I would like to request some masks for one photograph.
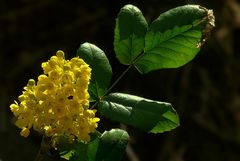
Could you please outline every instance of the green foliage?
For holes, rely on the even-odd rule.
[[[144,38],[147,31],[148,25],[141,11],[136,7],[132,5],[125,5],[120,11],[116,20],[115,34],[114,37],[114,47],[117,57],[122,64],[126,64],[127,65],[132,64],[132,63],[141,52],[143,51],[144,47]]]
[[[143,28],[142,26],[146,26],[144,19],[141,13],[137,12],[139,10],[130,5],[126,5],[120,12],[118,16],[116,25],[115,34],[115,47],[116,55],[120,62],[124,64],[134,64],[137,69],[142,73],[146,73],[151,71],[160,69],[165,68],[176,68],[181,66],[187,63],[192,60],[199,51],[201,45],[205,40],[205,35],[213,25],[214,18],[211,11],[197,5],[187,5],[178,7],[170,10],[162,14],[155,20],[151,24],[147,31],[146,35],[143,36],[147,27]],[[139,31],[141,30],[141,36],[139,33],[139,40],[132,39],[134,33],[126,32],[124,26],[128,26],[126,27],[132,29]],[[132,20],[138,20],[141,24],[138,30],[136,28],[136,23],[128,23],[131,21],[136,22]],[[125,20],[122,15],[131,15],[131,19]],[[128,51],[132,48],[140,49],[133,53]],[[144,50],[141,54],[143,43],[144,45]],[[142,42],[144,36],[145,38],[145,43]],[[122,27],[118,27],[120,22]],[[141,40],[142,43],[136,43]],[[138,44],[134,47],[133,44]],[[129,8],[135,8],[131,10]]]
[[[112,75],[112,70],[109,62],[104,52],[96,46],[93,44],[87,43],[85,43],[81,45],[77,52],[77,55],[84,59],[84,61],[88,64],[89,64],[92,69],[91,82],[90,80],[89,91],[90,95],[93,100],[98,100],[99,98],[100,97],[104,95],[110,83]]]
[[[61,157],[67,160],[72,161],[117,161],[121,160],[121,159],[123,155],[129,139],[129,137],[126,131],[119,129],[113,129],[109,131],[105,131],[103,134],[96,132],[89,143],[84,143],[80,141],[76,141],[72,143],[68,142],[67,138],[62,138],[59,145],[58,146],[58,150],[60,154]]]
[[[99,144],[97,153],[96,157],[96,161],[120,161],[125,151],[129,138],[129,136],[127,132],[123,130],[119,129],[113,129],[109,131],[105,131],[102,135],[100,139],[100,143]]]
[[[179,120],[177,115],[175,111],[172,107],[170,103],[155,101],[127,94],[119,93],[112,93],[107,96],[104,100],[100,102],[99,110],[101,115],[115,121],[118,121],[130,125],[137,127],[144,130],[148,132],[157,133],[168,131],[175,128],[179,125]]]
[[[175,68],[183,65],[187,63],[194,58],[199,51],[200,50],[199,45],[201,42],[207,22],[208,10],[195,5],[186,5],[168,11],[160,15],[150,26],[145,38],[145,45],[144,54],[141,58],[136,64],[136,66],[140,72],[146,73],[147,72],[163,68]]]
[[[178,7],[170,10],[162,14],[155,20],[151,24],[149,28],[147,23],[141,11],[136,7],[132,5],[126,5],[120,11],[116,20],[114,40],[114,47],[117,58],[123,65],[130,65],[127,69],[113,84],[109,89],[112,74],[112,70],[108,60],[103,51],[93,44],[87,43],[82,44],[78,50],[77,55],[84,59],[88,63],[92,69],[92,75],[89,87],[89,92],[92,100],[96,101],[93,107],[98,107],[101,116],[109,119],[115,121],[136,127],[148,132],[155,133],[160,133],[171,130],[179,126],[179,119],[177,114],[170,103],[162,102],[122,93],[115,93],[107,94],[111,89],[132,66],[136,67],[140,73],[145,73],[164,68],[177,68],[187,63],[193,59],[199,51],[202,44],[206,41],[208,34],[214,25],[214,17],[212,11],[197,5],[187,5]],[[120,161],[126,147],[129,137],[126,131],[118,129],[113,129],[109,131],[105,131],[103,134],[97,133],[93,134],[91,141],[88,143],[84,143],[77,141],[70,145],[65,139],[59,146],[60,156],[71,161]]]
[[[72,143],[69,143],[68,138],[62,137],[61,140],[60,140],[57,148],[61,157],[67,160],[72,161],[95,161],[96,157],[97,150],[100,140],[101,134],[97,132],[93,134],[90,142],[88,143],[87,144],[77,140]]]

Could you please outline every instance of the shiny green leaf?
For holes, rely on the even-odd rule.
[[[119,129],[113,129],[109,131],[105,131],[102,135],[100,139],[100,142],[98,147],[98,151],[96,155],[96,161],[120,161],[125,151],[129,138],[129,136],[127,132],[123,130]]]
[[[92,73],[89,88],[89,92],[92,99],[96,100],[103,95],[104,95],[111,81],[112,74],[112,70],[109,62],[108,59],[103,51],[96,46],[92,44],[85,42],[87,43],[82,44],[78,50],[77,53],[77,55],[83,59],[92,69]]]
[[[181,66],[187,63],[193,59],[199,51],[201,46],[205,41],[209,32],[214,25],[214,17],[212,11],[197,5],[185,5],[170,10],[160,15],[156,20],[152,22],[148,31],[145,38],[145,45],[144,54],[142,54],[140,59],[136,62],[135,66],[141,73],[145,73],[163,68],[176,68]]]
[[[114,37],[114,47],[116,55],[118,59],[122,64],[126,64],[127,65],[131,64],[138,55],[143,51],[144,47],[144,40],[145,34],[147,30],[148,25],[141,11],[136,7],[132,5],[125,5],[120,11],[116,20],[115,34]]]
[[[154,133],[160,133],[171,130],[179,126],[179,120],[178,116],[176,112],[173,108],[170,103],[155,101],[127,94],[119,93],[113,93],[108,95],[104,100],[100,102],[99,106],[99,110],[101,115],[114,121],[116,121],[130,125],[134,126],[143,130]]]

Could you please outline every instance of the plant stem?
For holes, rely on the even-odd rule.
[[[129,65],[128,67],[118,78],[110,87],[105,93],[104,95],[99,98],[100,99],[96,101],[93,106],[92,105],[90,109],[94,109],[94,108],[99,102],[100,101],[107,95],[110,91],[121,79],[130,69],[133,65],[134,64]]]
[[[110,87],[105,93],[104,95],[99,98],[100,99],[96,101],[93,106],[92,105],[90,109],[93,109],[99,102],[100,101],[108,94],[111,90],[121,79],[130,69],[134,64],[129,65],[128,67],[118,78]]]
[[[125,75],[131,68],[132,67],[133,67],[138,60],[142,58],[141,57],[144,55],[143,51],[140,55],[139,53],[139,56],[134,59],[136,60],[133,60],[133,61],[128,67],[118,78],[110,87],[105,93],[104,95],[99,98],[100,99],[96,101],[93,106],[92,105],[90,109],[92,109],[106,96],[112,89],[122,78],[124,75],[125,77]]]
[[[50,146],[51,142],[51,138],[44,136],[43,136],[41,144],[41,146],[37,155],[34,161],[42,161],[45,155],[48,151],[49,150],[51,145]]]
[[[128,67],[118,78],[109,88],[102,97],[103,97],[111,91],[112,89],[122,78],[130,69],[133,65],[133,64],[129,65]]]
[[[143,52],[139,54],[132,62],[128,67],[118,78],[110,87],[100,99],[102,99],[105,95],[109,93],[111,90],[122,78],[131,68],[132,67],[133,67],[138,60],[141,59],[144,54],[144,52]]]

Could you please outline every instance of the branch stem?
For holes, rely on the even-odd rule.
[[[113,88],[114,88],[117,83],[124,77],[122,76],[125,76],[128,71],[132,68],[139,59],[141,59],[144,54],[143,52],[141,53],[140,53],[138,57],[136,57],[130,65],[125,70],[117,79],[108,89],[103,96],[100,97],[99,100],[96,101],[93,106],[92,105],[90,109],[92,109],[106,96],[112,89]]]
[[[47,153],[51,146],[51,138],[44,136],[43,136],[41,144],[41,146],[36,157],[34,161],[42,161],[46,153]]]
[[[102,97],[102,98],[106,95],[111,91],[113,87],[115,87],[116,84],[121,80],[124,75],[125,77],[125,75],[135,64],[139,59],[141,59],[144,54],[144,52],[143,52],[139,54],[132,62],[128,67],[118,78],[110,87],[105,93]]]
[[[122,76],[126,76],[124,75],[130,70],[133,65],[134,64],[129,65],[128,67],[118,78],[109,88],[102,97],[103,97],[111,91],[114,86],[115,88],[115,85],[124,77]]]

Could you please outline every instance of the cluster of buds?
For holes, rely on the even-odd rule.
[[[78,57],[75,57],[70,60],[65,60],[63,51],[57,51],[56,56],[52,56],[48,62],[42,63],[44,74],[40,75],[37,82],[32,79],[30,79],[22,94],[18,98],[19,104],[16,100],[15,103],[10,105],[11,110],[17,119],[16,126],[22,129],[20,134],[26,138],[29,134],[31,128],[39,132],[48,137],[68,136],[70,138],[76,138],[86,142],[90,140],[90,133],[96,129],[99,118],[95,117],[96,110],[89,109],[89,98],[88,87],[91,75],[91,67]]]

